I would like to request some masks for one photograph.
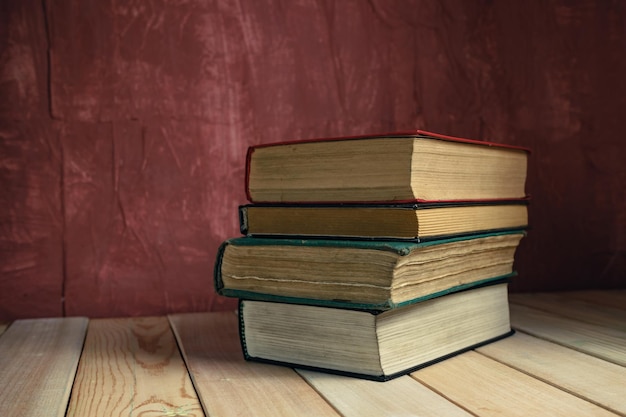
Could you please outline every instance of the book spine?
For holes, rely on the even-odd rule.
[[[246,206],[240,206],[238,209],[239,217],[239,222],[240,232],[243,236],[248,235],[248,207]]]
[[[245,172],[244,189],[246,197],[248,201],[253,202],[251,195],[250,188],[250,171],[252,155],[254,153],[255,147],[251,146],[247,150],[245,164]]]
[[[244,299],[239,299],[237,315],[238,315],[238,329],[240,342],[243,355],[245,360],[252,360],[248,352],[245,335],[245,324],[243,312],[244,303]]]
[[[214,286],[215,291],[220,295],[223,295],[224,287],[221,272],[222,263],[225,249],[229,245],[229,241],[224,241],[218,248],[216,256],[216,260],[214,266],[213,276]]]

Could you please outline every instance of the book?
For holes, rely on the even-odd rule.
[[[276,238],[238,237],[223,242],[218,251],[214,272],[214,283],[217,293],[229,297],[266,300],[337,307],[384,310],[410,304],[423,297],[458,290],[468,285],[514,274],[513,265],[516,248],[525,234],[522,230],[462,236],[423,242],[392,240],[294,239]]]
[[[420,130],[387,134],[317,139],[276,143],[253,146],[248,149],[246,160],[246,191],[248,200],[253,203],[300,202],[328,203],[333,202],[378,202],[453,201],[517,199],[526,197],[525,186],[529,150],[521,147],[453,137]]]
[[[379,205],[363,204],[247,204],[239,207],[240,230],[243,235],[253,236],[290,237],[330,237],[384,239],[404,239],[422,241],[474,233],[510,230],[528,227],[528,200],[512,200],[512,201],[453,203],[420,203]]]
[[[485,285],[473,287],[446,295],[421,301],[404,307],[385,311],[367,311],[253,300],[239,300],[240,336],[244,357],[249,360],[342,374],[380,381],[388,380],[512,334],[510,324],[506,281],[496,281]]]

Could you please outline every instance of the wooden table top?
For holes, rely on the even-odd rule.
[[[441,416],[626,416],[626,290],[511,295],[511,316],[516,335],[387,382],[377,382],[243,361],[238,338],[235,312],[179,314],[169,316],[113,319],[59,318],[18,320],[0,327],[0,416],[146,416]]]

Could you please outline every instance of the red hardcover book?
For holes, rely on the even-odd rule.
[[[380,134],[290,141],[253,146],[248,149],[246,161],[246,194],[251,203],[391,203],[510,200],[527,198],[525,187],[529,149],[521,147],[443,135],[420,130]]]

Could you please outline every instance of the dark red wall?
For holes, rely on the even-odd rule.
[[[420,127],[445,133],[532,147],[528,186],[533,198],[530,211],[532,228],[516,256],[519,275],[511,287],[516,291],[626,287],[626,141],[622,130],[626,115],[626,2],[616,1],[325,0],[157,1],[70,0],[9,0],[0,2],[0,319],[55,315],[122,316],[232,308],[234,302],[213,295],[212,270],[217,245],[238,233],[236,207],[246,201],[243,189],[244,158],[247,145],[278,140],[354,134]]]

